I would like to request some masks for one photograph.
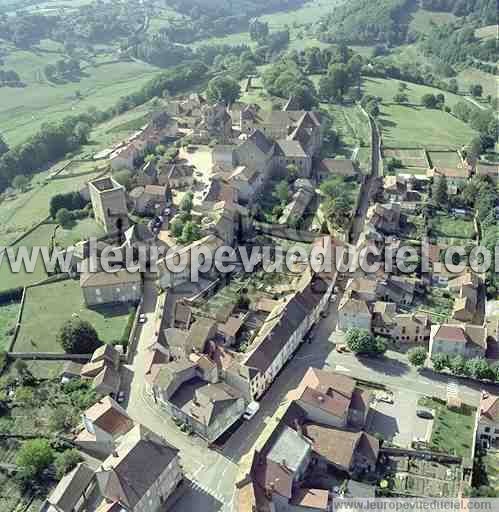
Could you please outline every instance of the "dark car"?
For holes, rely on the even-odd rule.
[[[433,419],[433,415],[430,411],[422,409],[418,409],[416,412],[416,415],[421,418],[426,419]]]

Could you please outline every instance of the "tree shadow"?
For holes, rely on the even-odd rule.
[[[392,376],[402,376],[409,372],[410,368],[408,364],[402,361],[385,356],[377,358],[374,358],[366,356],[357,356],[357,359],[366,367],[377,372]]]

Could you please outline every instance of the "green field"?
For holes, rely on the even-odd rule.
[[[471,139],[477,135],[475,131],[461,121],[442,111],[419,107],[390,104],[381,106],[381,114],[378,121],[382,129],[384,146],[392,148],[402,148],[406,147],[413,148],[457,149],[470,142]]]
[[[420,149],[385,149],[383,153],[384,158],[392,158],[401,160],[404,167],[399,171],[403,173],[411,172],[416,173],[426,173],[428,166],[425,155],[424,150]]]
[[[471,84],[480,83],[483,88],[483,96],[491,95],[494,99],[496,97],[499,84],[498,78],[490,74],[473,68],[469,68],[461,71],[457,74],[457,79],[461,90],[467,93]]]
[[[7,245],[48,216],[50,200],[55,194],[78,190],[91,180],[103,172],[102,163],[88,161],[84,162],[72,163],[64,172],[52,179],[47,178],[55,168],[60,169],[61,163],[46,172],[36,174],[33,178],[29,190],[23,193],[17,193],[4,199],[0,204],[0,245]]]
[[[453,245],[453,244],[466,245],[471,244],[475,233],[473,222],[471,218],[454,216],[448,213],[438,213],[431,218],[432,227],[431,231],[432,235],[437,238],[439,243]]]
[[[14,50],[5,60],[6,69],[15,69],[27,84],[26,88],[11,88],[5,87],[0,89],[0,123],[4,136],[9,144],[14,145],[21,142],[38,131],[43,123],[57,121],[68,115],[86,112],[89,108],[106,109],[115,104],[120,97],[136,91],[160,70],[154,66],[138,61],[127,61],[116,62],[116,55],[98,59],[83,69],[84,74],[79,81],[56,85],[50,83],[43,77],[43,69],[46,64],[53,63],[61,58],[61,54],[56,53],[40,54],[29,51]],[[81,97],[75,96],[78,91]]]
[[[460,410],[448,408],[443,401],[429,398],[423,398],[419,400],[418,405],[434,410],[435,418],[430,443],[432,448],[454,455],[460,456],[466,459],[470,457],[474,440],[473,433],[475,413],[475,409],[464,404]]]
[[[424,94],[444,94],[447,105],[451,107],[458,102],[463,100],[462,96],[444,91],[433,87],[393,79],[373,78],[365,77],[362,84],[365,94],[381,97],[384,104],[389,104],[393,103],[393,98],[399,91],[399,84],[402,83],[406,85],[405,95],[407,94],[410,104],[417,105],[421,105],[421,99]]]
[[[382,129],[384,146],[391,148],[413,148],[456,149],[469,142],[477,134],[469,126],[442,110],[428,109],[421,106],[421,99],[424,94],[438,94],[443,92],[438,89],[423,85],[419,85],[392,79],[370,78],[363,78],[363,93],[382,98],[381,113],[379,122]],[[399,83],[404,83],[407,87],[405,91],[409,100],[409,105],[400,105],[393,102],[393,97],[399,90]],[[462,96],[445,92],[446,105],[451,107],[456,103],[463,100]]]
[[[0,291],[3,290],[20,287],[35,283],[46,278],[47,274],[40,257],[38,258],[33,272],[28,273],[23,266],[19,273],[13,273],[5,257],[0,266]],[[77,221],[73,227],[69,229],[65,229],[59,228],[56,233],[56,243],[58,247],[65,248],[79,241],[91,237],[99,237],[104,234],[100,227],[97,226],[93,218],[87,218]],[[25,247],[29,249],[33,247],[47,247],[55,229],[55,224],[42,224],[12,247],[16,250],[21,247]]]
[[[462,162],[457,152],[443,152],[430,151],[428,154],[433,167],[442,168],[449,168],[453,169],[462,168],[463,166]]]
[[[87,309],[83,303],[82,295],[78,281],[72,280],[67,280],[60,282],[34,287],[27,290],[26,300],[21,321],[21,326],[14,350],[18,351],[53,352],[62,352],[62,348],[57,344],[56,337],[58,331],[66,321],[77,315],[81,318],[90,322],[95,328],[101,340],[108,343],[121,338],[125,330],[128,316],[130,312],[128,306],[110,306],[93,310]]]
[[[11,337],[11,331],[15,326],[17,316],[19,307],[19,303],[13,303],[9,304],[0,306],[0,351],[5,350],[9,341]]]

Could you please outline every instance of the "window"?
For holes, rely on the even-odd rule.
[[[489,433],[490,431],[490,427],[485,427],[484,430],[485,432]]]

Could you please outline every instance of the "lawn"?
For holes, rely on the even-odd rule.
[[[483,96],[491,95],[494,98],[497,94],[497,78],[491,74],[472,68],[468,68],[463,70],[462,70],[457,74],[457,78],[460,89],[466,93],[468,93],[471,84],[480,83],[483,88]]]
[[[429,152],[429,157],[433,167],[440,168],[440,169],[444,168],[455,169],[462,168],[463,166],[462,162],[457,152],[454,151],[450,152],[433,152]]]
[[[418,405],[433,410],[435,415],[432,434],[430,442],[431,448],[468,459],[470,457],[473,443],[475,409],[469,406],[463,404],[460,409],[451,409],[446,406],[445,402],[437,399],[424,397],[419,400]]]
[[[9,304],[0,306],[0,352],[6,349],[11,338],[12,332],[11,332],[15,325],[19,307],[19,303],[13,303]]]
[[[491,450],[488,450],[487,454],[482,458],[483,463],[484,462],[487,474],[488,481],[488,485],[492,487],[497,491],[499,491],[499,452]]]
[[[392,148],[422,148],[445,149],[456,149],[469,142],[477,133],[464,123],[448,114],[440,110],[427,109],[422,107],[397,105],[393,104],[388,105],[382,104],[379,120],[382,131],[384,146]]]
[[[399,149],[387,149],[382,152],[385,159],[392,158],[401,160],[404,168],[399,170],[400,173],[406,173],[413,172],[418,174],[422,173],[426,173],[428,166],[424,150],[412,149],[407,150]]]
[[[51,352],[62,352],[62,348],[57,344],[56,335],[63,324],[72,317],[77,316],[90,322],[95,328],[101,340],[107,343],[120,339],[125,331],[128,316],[134,310],[125,305],[115,306],[109,306],[97,309],[87,309],[83,303],[82,295],[78,280],[67,280],[59,282],[31,288],[27,290],[26,300],[22,316],[20,331],[14,349],[18,351]]]
[[[362,86],[365,94],[382,97],[383,104],[393,104],[393,98],[399,91],[399,86],[402,82],[406,87],[405,92],[411,105],[421,105],[421,99],[424,94],[444,94],[446,101],[446,105],[451,106],[463,100],[462,96],[444,91],[433,87],[392,79],[375,78],[365,77],[363,80]]]
[[[49,215],[50,200],[55,194],[78,190],[91,180],[103,172],[102,162],[99,168],[96,162],[88,161],[71,164],[64,172],[53,179],[46,179],[55,168],[61,168],[61,163],[49,170],[35,175],[32,179],[30,188],[25,193],[17,193],[4,199],[0,204],[0,246],[6,246]]]
[[[457,243],[461,245],[466,244],[471,244],[475,233],[472,219],[468,217],[454,216],[448,213],[438,213],[431,218],[431,230],[432,236],[437,237],[440,243],[449,244]]]

